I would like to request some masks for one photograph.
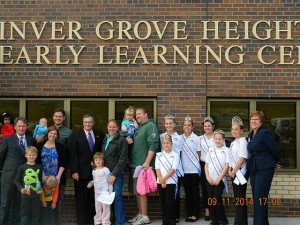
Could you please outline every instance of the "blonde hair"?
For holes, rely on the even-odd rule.
[[[250,121],[251,119],[251,118],[257,116],[255,117],[259,117],[261,123],[264,123],[265,121],[265,116],[263,112],[264,111],[255,111],[251,113],[250,116]]]
[[[96,158],[100,158],[102,161],[102,166],[105,166],[105,159],[104,154],[100,152],[96,152],[93,156],[93,163],[92,168],[95,169],[96,169],[96,167],[95,162],[94,162]]]
[[[135,114],[135,108],[131,106],[129,106],[125,111],[124,115],[124,119],[126,119],[126,114],[131,114],[134,118]]]
[[[25,151],[25,155],[29,153],[34,153],[36,156],[38,153],[38,152],[37,148],[33,146],[28,146],[30,147],[27,147]]]
[[[46,185],[50,188],[48,189],[54,189],[58,183],[58,182],[55,176],[49,176],[46,181],[46,183],[45,181]]]

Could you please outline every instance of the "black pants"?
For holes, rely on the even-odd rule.
[[[180,188],[182,180],[182,177],[178,177],[177,190],[175,204],[175,215],[176,219],[179,219],[180,217]]]
[[[194,216],[198,219],[200,207],[199,184],[200,179],[198,173],[194,173],[196,174],[184,174],[184,176],[182,179],[185,191],[186,197],[186,205],[187,217],[191,217]]]
[[[206,181],[205,168],[205,162],[201,161],[200,160],[201,170],[201,186],[202,190],[203,206],[204,210],[205,208],[209,208],[208,203],[208,194]]]
[[[33,197],[22,197],[21,202],[21,221],[20,225],[37,225],[41,224],[39,223],[41,207],[42,207],[41,202],[39,196],[31,191],[31,195],[36,195]]]
[[[247,209],[247,205],[245,200],[246,196],[247,183],[243,185],[236,185],[236,184],[232,182],[234,195],[235,205],[235,216],[234,225],[248,225],[248,218]],[[233,179],[232,180],[233,182]]]
[[[166,188],[162,188],[162,187],[159,183],[158,185],[160,198],[161,202],[162,212],[162,217],[163,225],[175,225],[176,223],[175,208],[175,199],[176,185],[174,184],[167,184],[167,186]]]
[[[87,185],[89,181],[89,179],[84,180],[80,179],[79,180],[79,181],[74,180],[75,193],[76,205],[76,215],[77,225],[86,224],[94,224],[94,220],[93,219],[95,215],[95,207],[94,192],[94,188],[87,188]]]
[[[268,205],[266,201],[264,200],[268,200],[268,197],[272,181],[274,174],[274,168],[270,169],[268,169],[260,171],[250,171],[250,178],[252,190],[254,209],[253,224],[258,225],[269,225],[268,216]]]
[[[14,183],[9,183],[1,181],[1,197],[0,218],[0,225],[4,225],[9,224],[14,225],[18,225],[20,224],[21,216],[21,194]]]
[[[57,207],[54,209],[51,208],[52,202],[53,201],[49,201],[45,203],[47,203],[47,207],[42,207],[41,214],[40,224],[43,225],[56,225],[58,224],[57,219]]]
[[[217,185],[210,185],[207,181],[208,197],[210,201],[209,212],[210,210],[210,217],[213,223],[214,224],[218,224],[221,222],[228,222],[225,212],[224,206],[222,200],[222,194],[225,186],[224,185],[223,181],[222,181]]]
[[[60,223],[63,218],[63,214],[64,198],[66,185],[61,183],[59,185],[59,192],[57,205],[56,216],[58,219]]]

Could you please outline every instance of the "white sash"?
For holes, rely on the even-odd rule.
[[[204,149],[206,153],[208,153],[209,147],[210,147],[206,140],[205,135],[203,135],[204,140],[207,146],[208,147]]]
[[[207,154],[208,154],[209,146],[206,140],[205,141],[205,137],[203,134],[203,137],[204,141],[207,146],[207,147],[202,145],[202,143],[200,146],[202,150],[203,148],[203,151]]]
[[[165,169],[167,172],[168,174],[171,168],[172,170],[172,165],[164,154],[163,152],[158,152],[160,153],[155,153],[157,154],[157,158],[159,159],[161,164]],[[177,175],[176,173],[171,176],[171,177],[174,181],[176,186],[175,193],[175,200],[176,198],[178,189],[178,185],[175,178],[172,176]],[[164,160],[160,158],[164,157]]]
[[[223,168],[219,160],[216,153],[216,149],[214,147],[213,150],[209,151],[209,155],[210,157],[215,170],[219,177],[223,170]],[[223,182],[225,187],[224,190],[225,193],[228,194],[227,180],[225,175],[222,179]],[[225,153],[224,154],[226,153],[222,151],[221,153]]]
[[[182,158],[179,158],[179,162],[178,166],[176,170],[176,173],[178,177],[184,177],[184,173],[182,164],[181,159]],[[180,152],[178,153],[179,155],[180,157]],[[163,152],[163,147],[162,150],[161,152]]]
[[[233,182],[237,185],[241,184],[242,185],[248,182],[247,181],[244,176],[244,175],[246,172],[246,164],[245,164],[236,172],[236,176]],[[234,157],[232,149],[232,145],[231,143],[230,150],[230,155],[229,153],[230,159],[230,167],[233,168],[237,165],[236,164],[237,161]]]
[[[182,164],[181,159],[180,157],[179,160],[178,166],[176,170],[176,173],[178,177],[184,177],[184,173]]]
[[[192,150],[191,150],[186,142],[184,137],[182,136],[183,141],[184,139],[183,147],[183,151],[187,156],[190,161],[196,168],[198,172],[199,176],[201,176],[201,170],[200,166],[199,159],[198,155],[195,156],[195,155]]]
[[[163,152],[158,152],[160,153],[156,153],[158,158],[160,161],[162,165],[165,169],[167,172],[167,173],[172,169],[172,165],[171,163]],[[176,183],[177,183],[175,178],[172,176],[177,175],[176,173],[171,176],[175,182]]]

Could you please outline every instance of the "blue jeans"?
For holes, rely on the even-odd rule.
[[[114,211],[115,225],[124,225],[125,216],[124,213],[124,208],[123,204],[122,191],[124,179],[124,173],[123,173],[116,177],[116,178],[113,185],[113,190],[115,193],[115,197],[113,205],[114,205]]]

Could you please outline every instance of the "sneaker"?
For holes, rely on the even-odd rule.
[[[139,219],[141,219],[139,218],[143,216],[141,214],[137,214],[135,217],[127,221],[128,223],[132,223],[137,221]]]
[[[141,217],[135,222],[131,224],[134,225],[140,225],[147,224],[151,223],[151,222],[148,216],[145,216],[141,215]]]

